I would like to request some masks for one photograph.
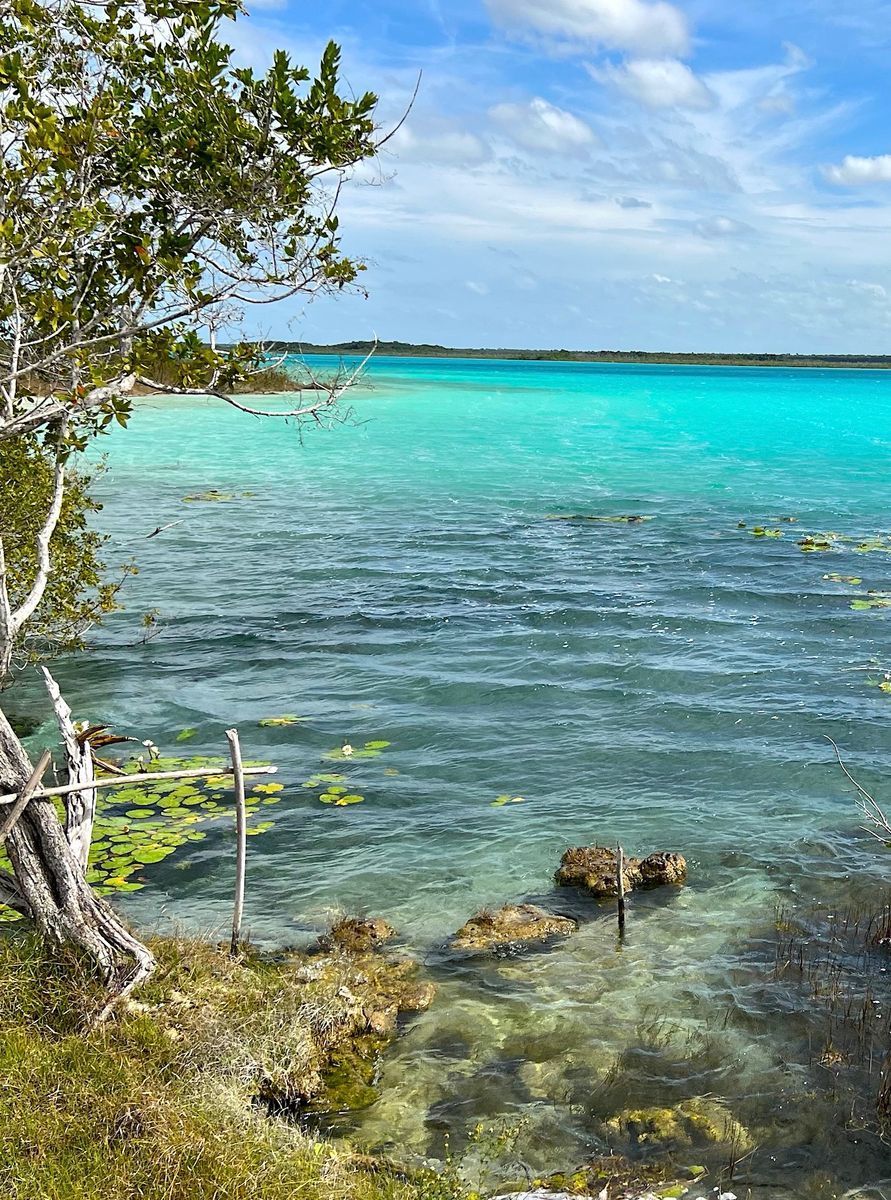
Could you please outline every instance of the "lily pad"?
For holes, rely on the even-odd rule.
[[[861,585],[863,581],[860,577],[843,575],[836,573],[831,573],[823,576],[824,580],[836,583],[854,586]]]
[[[850,606],[853,611],[866,611],[874,609],[882,609],[891,608],[891,597],[884,595],[877,595],[864,598],[859,598],[852,601]]]
[[[364,748],[367,750],[374,750],[379,751],[388,748],[391,744],[391,742],[383,740],[377,740],[375,741],[370,741],[366,742]]]
[[[155,816],[155,809],[143,808],[141,809],[132,809],[127,811],[125,815],[130,819],[143,819]]]
[[[293,726],[306,719],[292,714],[288,714],[280,716],[263,718],[258,723],[260,727],[270,727],[272,728]]]
[[[491,806],[495,807],[499,807],[510,804],[519,804],[525,802],[524,798],[519,796],[512,796],[508,794],[501,794],[493,801]]]
[[[185,742],[190,740],[197,736],[197,729],[189,727],[182,730],[177,736],[175,740],[179,743]]]
[[[277,782],[272,782],[257,785],[252,788],[252,791],[265,794],[274,794],[284,790],[284,785]]]
[[[756,526],[751,531],[752,536],[756,538],[767,538],[778,539],[783,537],[783,531],[779,529],[773,529],[760,526]]]

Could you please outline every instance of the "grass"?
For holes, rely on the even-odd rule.
[[[0,1192],[7,1200],[322,1200],[458,1200],[463,1193],[454,1179],[429,1171],[409,1172],[326,1143],[290,1123],[270,1117],[258,1098],[265,1088],[278,1095],[322,1095],[324,1069],[360,1027],[362,1008],[392,987],[370,960],[338,954],[268,963],[252,957],[235,963],[209,944],[168,938],[152,943],[159,960],[158,975],[105,1027],[85,1034],[83,1021],[101,1001],[91,978],[75,957],[49,958],[34,935],[14,929],[0,937]]]

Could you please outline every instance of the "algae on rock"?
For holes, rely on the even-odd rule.
[[[735,1119],[720,1101],[704,1097],[696,1097],[672,1106],[625,1110],[605,1122],[605,1129],[613,1139],[618,1138],[623,1147],[633,1154],[645,1149],[665,1154],[714,1147],[731,1146],[736,1153],[752,1150],[754,1143],[749,1131]]]
[[[616,850],[595,845],[588,847],[576,847],[565,851],[555,878],[558,885],[577,887],[596,897],[613,897],[618,895],[618,858]],[[686,860],[679,854],[671,852],[656,852],[643,859],[625,857],[623,867],[624,892],[628,893],[636,887],[648,887],[684,884],[687,874]]]
[[[570,918],[549,912],[531,904],[507,905],[496,911],[483,910],[472,917],[453,935],[450,944],[452,948],[463,950],[489,950],[546,941],[558,937],[565,937],[575,932],[578,927],[577,922]]]

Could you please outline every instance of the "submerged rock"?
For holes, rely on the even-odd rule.
[[[618,863],[616,851],[605,847],[592,846],[571,848],[565,852],[555,878],[558,885],[577,887],[596,897],[615,897],[618,893]],[[687,873],[686,861],[681,855],[671,852],[656,852],[643,859],[625,858],[623,873],[624,889],[626,893],[637,887],[651,887],[665,885],[678,885],[685,882]]]
[[[573,919],[555,914],[533,905],[507,905],[494,912],[484,910],[471,917],[453,937],[450,944],[454,949],[469,950],[492,950],[497,948],[546,941],[552,938],[568,936],[577,930],[577,924]]]
[[[329,932],[319,939],[316,948],[325,951],[339,949],[351,954],[364,954],[372,952],[398,936],[396,930],[381,918],[367,918],[345,917],[335,923]]]
[[[636,1152],[646,1149],[662,1153],[671,1153],[720,1146],[732,1146],[736,1153],[745,1152],[753,1148],[754,1143],[750,1134],[728,1111],[719,1101],[701,1097],[685,1101],[673,1106],[625,1110],[607,1121],[604,1127],[612,1138],[619,1138],[629,1151]]]

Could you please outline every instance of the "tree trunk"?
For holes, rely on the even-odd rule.
[[[29,915],[47,941],[58,946],[70,944],[85,952],[94,963],[111,997],[98,1019],[103,1019],[115,1004],[154,971],[155,961],[149,950],[128,931],[105,900],[94,893],[86,881],[84,870],[68,841],[52,800],[33,798],[8,836],[6,848],[13,868],[18,895],[15,907]],[[27,754],[0,709],[0,789],[4,792],[20,791],[33,771]]]

